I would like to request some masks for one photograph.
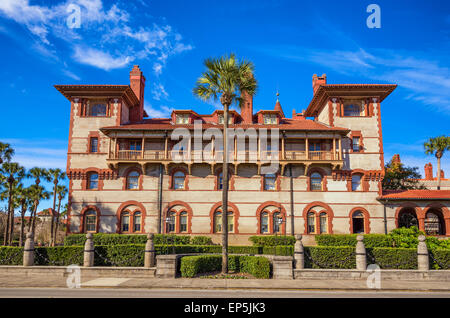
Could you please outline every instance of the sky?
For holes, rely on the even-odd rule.
[[[354,83],[381,83],[399,85],[383,102],[381,111],[385,161],[398,152],[406,165],[418,167],[422,176],[425,163],[431,162],[436,172],[436,157],[424,154],[423,143],[430,137],[450,134],[450,72],[450,1],[358,1],[346,0],[336,1],[194,0],[149,1],[95,0],[0,0],[0,93],[2,97],[0,133],[0,141],[10,143],[17,153],[13,159],[27,168],[36,166],[65,169],[68,137],[70,104],[52,85],[59,84],[129,84],[129,72],[134,64],[139,65],[146,78],[145,108],[150,117],[166,117],[174,109],[193,109],[198,113],[209,114],[221,106],[217,102],[205,103],[192,96],[192,88],[204,69],[203,60],[209,57],[217,57],[231,52],[254,63],[258,89],[254,102],[254,111],[274,108],[277,90],[285,114],[306,109],[312,97],[312,75],[325,73],[329,84]],[[367,9],[372,3],[379,7],[379,28],[369,28],[367,21],[372,21],[374,11]],[[443,156],[442,167],[446,176],[450,176],[450,157],[448,153]],[[51,207],[50,200],[41,202],[39,209]]]

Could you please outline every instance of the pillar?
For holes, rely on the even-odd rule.
[[[427,271],[429,270],[429,256],[428,249],[425,242],[425,236],[421,234],[418,238],[419,241],[417,249],[418,261],[418,270]]]
[[[295,268],[298,269],[303,269],[304,267],[304,247],[302,243],[302,235],[295,235],[296,242],[294,248],[294,260]]]
[[[24,248],[23,262],[23,266],[33,266],[34,264],[34,236],[32,233],[28,233],[26,237],[26,240]]]
[[[154,246],[154,234],[148,234],[147,236],[147,240],[145,248],[144,265],[144,267],[148,268],[156,266],[155,265],[155,258],[156,254]]]
[[[93,235],[92,233],[88,233],[86,236],[87,239],[85,243],[84,250],[84,267],[92,267],[94,264],[94,252]]]
[[[365,271],[367,267],[366,255],[366,251],[365,246],[363,242],[363,235],[359,235],[357,236],[356,253],[356,266],[357,270]]]

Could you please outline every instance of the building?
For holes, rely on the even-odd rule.
[[[246,93],[240,111],[230,111],[230,126],[236,134],[230,141],[229,244],[246,244],[250,235],[304,233],[307,239],[318,233],[383,233],[397,227],[398,221],[395,212],[380,201],[383,197],[381,185],[384,171],[383,141],[381,123],[381,103],[397,86],[388,84],[327,84],[326,74],[313,77],[313,97],[306,110],[301,113],[293,111],[291,119],[285,115],[278,97],[272,109],[253,112],[253,98]],[[210,114],[199,114],[193,110],[174,110],[169,118],[147,118],[143,105],[146,79],[137,65],[130,72],[130,85],[54,85],[71,103],[67,172],[70,179],[68,232],[145,233],[181,233],[189,235],[208,235],[219,243],[221,227],[221,157],[223,153],[221,138],[223,111],[217,110]],[[441,215],[448,221],[450,213],[446,209]],[[242,138],[237,132],[247,132],[247,138]]]

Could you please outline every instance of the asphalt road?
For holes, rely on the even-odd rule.
[[[450,292],[412,292],[400,291],[396,292],[374,291],[321,291],[299,290],[207,290],[181,289],[134,289],[92,288],[71,289],[65,288],[0,288],[0,298],[450,298]]]

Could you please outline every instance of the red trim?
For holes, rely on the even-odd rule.
[[[286,211],[282,204],[279,203],[274,201],[267,201],[263,203],[257,208],[256,214],[257,220],[257,234],[266,235],[273,235],[273,214],[277,212],[279,212],[281,217],[283,218],[283,222],[281,228],[281,234],[286,234]],[[263,213],[264,212],[268,212],[269,222],[269,229],[268,233],[261,233],[261,213]],[[271,211],[266,209],[266,208],[270,207],[271,206],[277,208]]]
[[[132,166],[125,170],[123,174],[123,181],[122,190],[133,191],[142,191],[143,189],[143,173],[141,168],[140,167]],[[135,171],[139,173],[138,182],[138,189],[129,189],[127,188],[128,182],[128,175],[134,171]]]
[[[363,137],[361,131],[357,130],[359,131],[351,131],[350,136],[350,153],[364,153],[364,146]],[[353,148],[353,137],[358,137],[359,139],[359,148],[358,146],[359,151],[354,151]]]
[[[99,131],[90,131],[87,138],[88,138],[88,147],[86,153],[100,153],[101,145],[101,140]],[[97,138],[97,152],[91,152],[91,144],[92,138]]]
[[[228,210],[232,210],[234,219],[234,231],[228,233],[235,234],[239,234],[239,221],[240,213],[238,208],[234,203],[230,202],[228,202]],[[216,232],[214,232],[214,215],[219,209],[222,213],[223,212],[221,208],[222,204],[221,200],[220,202],[215,203],[210,210],[210,234],[216,234]]]
[[[370,187],[368,182],[370,179],[370,175],[366,174],[366,171],[365,171],[361,169],[356,169],[352,170],[347,179],[347,190],[350,192],[368,192]],[[352,176],[354,175],[357,174],[361,175],[361,190],[353,191],[352,188]],[[381,184],[381,181],[378,182]]]
[[[189,176],[188,171],[184,168],[180,167],[176,167],[171,170],[170,175],[169,184],[169,188],[170,190],[181,191],[189,190]],[[184,173],[185,174],[184,187],[183,189],[174,189],[174,174],[178,171],[180,171]]]
[[[126,211],[130,212],[130,217],[133,216],[138,211],[142,213],[141,228],[141,232],[138,233],[144,233],[145,221],[146,215],[146,210],[143,204],[137,201],[131,200],[125,202],[120,205],[116,212],[117,225],[116,229],[116,233],[121,233],[121,216],[122,212]],[[132,211],[126,208],[131,205],[135,205],[139,208]],[[134,223],[134,217],[133,219],[130,223],[130,227],[135,224]]]
[[[81,185],[82,190],[91,191],[98,191],[103,190],[103,182],[102,169],[97,168],[93,167],[91,167],[86,169],[82,176],[82,180]],[[98,188],[96,189],[89,189],[88,186],[90,175],[90,174],[94,172],[98,174]]]
[[[215,174],[214,190],[217,191],[221,191],[221,189],[219,189],[218,184],[219,175],[222,171],[223,169],[224,168],[220,167],[216,169]],[[230,167],[229,169],[229,191],[235,191],[234,182],[235,184],[235,177],[232,173]]]
[[[163,216],[163,233],[167,233],[167,225],[165,220],[169,212],[171,212],[172,208],[178,205],[182,206],[182,210],[176,211],[176,217],[177,221],[176,224],[175,233],[180,233],[179,228],[179,223],[180,225],[179,219],[180,213],[184,211],[188,213],[188,215],[187,232],[180,232],[183,233],[192,234],[192,219],[193,213],[192,209],[189,205],[189,204],[183,201],[176,200],[176,201],[169,202],[166,206],[164,210],[165,212]]]
[[[316,192],[324,192],[328,191],[327,184],[327,177],[326,172],[324,169],[317,167],[313,167],[308,170],[307,177],[307,191]],[[322,177],[322,189],[321,191],[315,190],[311,190],[311,174],[315,172],[318,172]]]
[[[307,218],[308,212],[315,212],[316,218],[316,223],[315,225],[317,230],[318,220],[320,223],[319,216],[320,218],[320,213],[324,212],[327,213],[328,218],[327,222],[328,230],[328,234],[333,234],[333,223],[332,223],[334,216],[333,210],[331,208],[328,204],[318,201],[314,201],[307,205],[303,210],[302,216],[304,220],[304,235],[309,234],[313,235],[318,233],[308,233],[307,224]],[[315,211],[310,211],[311,207],[312,208],[316,206],[320,206],[325,210]]]
[[[353,213],[357,211],[361,211],[363,213],[364,219],[364,234],[369,234],[370,232],[370,216],[369,212],[365,209],[361,207],[355,207],[350,211],[349,215],[350,233],[353,234]]]
[[[101,214],[100,210],[97,206],[91,205],[87,205],[89,206],[85,206],[80,213],[81,218],[80,221],[80,229],[81,229],[80,233],[85,233],[85,213],[89,210],[95,210],[96,212],[96,229],[95,233],[98,233],[99,231],[100,220]]]

